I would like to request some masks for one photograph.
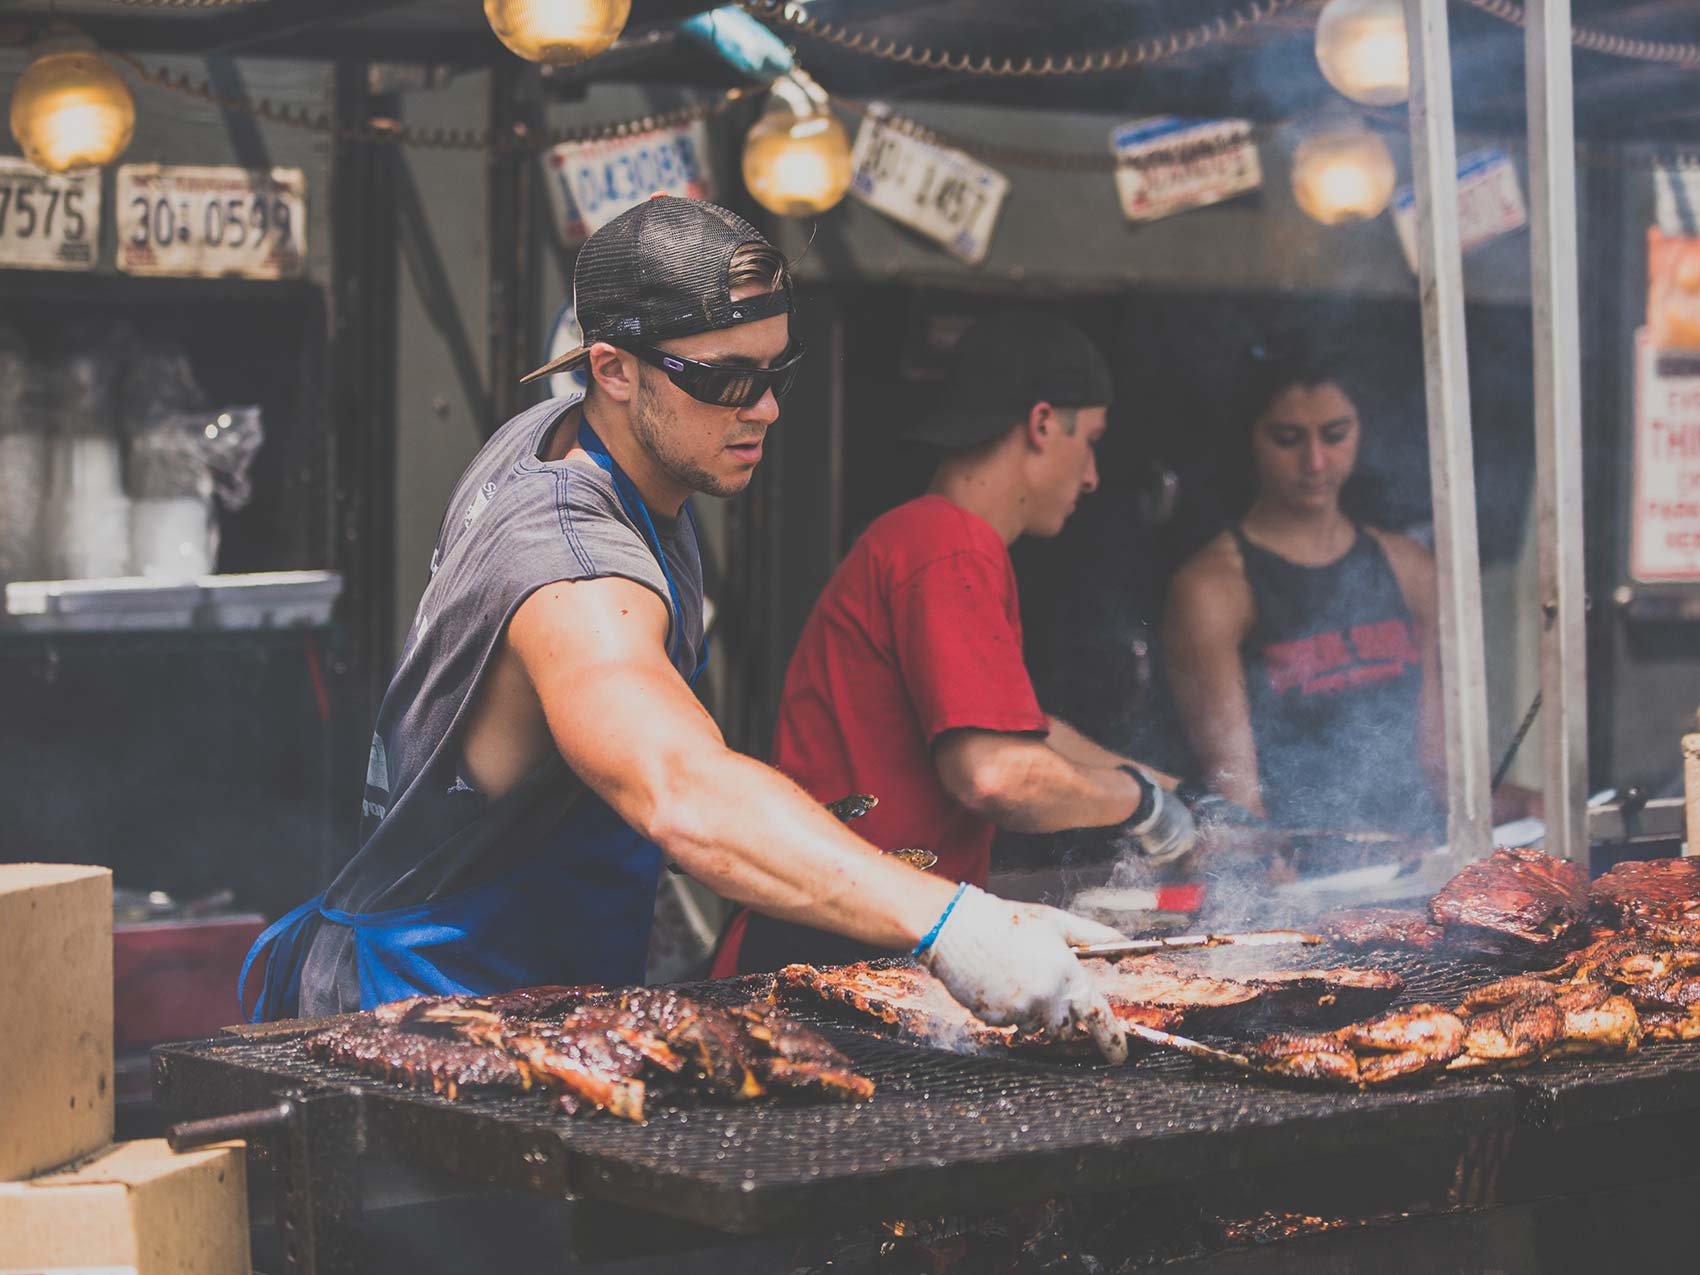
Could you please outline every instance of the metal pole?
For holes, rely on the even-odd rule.
[[[1543,705],[1545,848],[1551,853],[1587,864],[1589,844],[1586,824],[1587,766],[1587,703],[1578,260],[1570,0],[1529,0],[1526,10],[1526,66],[1530,184],[1537,488],[1542,616],[1541,681]]]
[[[1484,856],[1491,848],[1491,815],[1480,565],[1478,550],[1457,185],[1457,168],[1446,0],[1405,0],[1411,69],[1410,126],[1417,215],[1418,272],[1421,303],[1438,583],[1439,646],[1445,691],[1445,733],[1449,791],[1448,838],[1455,866]]]

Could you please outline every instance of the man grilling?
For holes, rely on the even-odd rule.
[[[737,902],[885,949],[910,950],[984,1019],[1058,1034],[1084,1028],[1107,1057],[1125,1058],[1125,1038],[1068,945],[1115,938],[1112,931],[1055,910],[1012,904],[922,873],[873,850],[783,775],[730,749],[689,688],[704,664],[701,566],[689,495],[731,496],[747,485],[803,353],[790,339],[791,286],[786,261],[742,218],[703,202],[657,196],[615,219],[586,242],[574,269],[575,300],[585,342],[531,376],[582,366],[590,378],[583,400],[549,400],[508,421],[485,445],[457,485],[438,539],[430,578],[378,718],[369,765],[360,850],[323,893],[270,927],[248,958],[267,957],[256,1018],[337,1013],[419,994],[487,993],[529,984],[640,982],[658,873],[664,857]]]
[[[946,407],[906,437],[942,452],[928,493],[878,518],[852,547],[810,614],[784,680],[773,763],[823,801],[849,792],[875,795],[879,804],[857,821],[857,831],[886,850],[917,847],[937,854],[936,874],[977,888],[986,884],[994,829],[1034,832],[1116,826],[1125,840],[1156,861],[1174,858],[1193,847],[1190,811],[1147,772],[1042,711],[1023,663],[1019,610],[1009,545],[1023,535],[1055,536],[1098,479],[1095,457],[1113,392],[1107,366],[1090,340],[1067,321],[1018,309],[987,318],[964,334],[955,357]],[[782,916],[736,915],[715,962],[716,973],[767,970],[792,961],[854,960],[869,955],[853,934],[824,934]]]

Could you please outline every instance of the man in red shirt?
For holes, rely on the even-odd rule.
[[[879,805],[858,820],[855,831],[884,850],[917,847],[937,854],[935,874],[984,887],[995,829],[1038,833],[1122,824],[1128,841],[1152,858],[1170,858],[1190,849],[1195,839],[1187,807],[1139,768],[1042,711],[1024,664],[1016,582],[1008,548],[1020,535],[1055,536],[1098,479],[1095,458],[1112,392],[1107,366],[1088,338],[1066,321],[1032,312],[1009,311],[983,321],[964,335],[955,357],[947,406],[907,436],[943,452],[928,493],[879,517],[855,543],[813,607],[786,675],[772,763],[823,802],[856,792],[877,795]],[[872,953],[836,936],[745,912],[735,918],[715,963],[715,974],[771,969],[790,961],[832,962],[860,959]]]

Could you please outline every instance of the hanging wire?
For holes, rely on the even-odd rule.
[[[1625,59],[1665,64],[1684,69],[1700,69],[1700,44],[1694,43],[1651,41],[1573,26],[1570,38],[1574,47],[1598,54]],[[1526,26],[1525,8],[1514,0],[1462,0],[1467,4],[1510,25]]]
[[[981,76],[1026,77],[1093,74],[1147,65],[1197,51],[1310,0],[1262,0],[1208,22],[1138,42],[1096,50],[1038,56],[1000,57],[936,49],[870,35],[809,14],[789,0],[741,0],[742,7],[754,17],[780,22],[805,35],[858,54],[918,68]]]

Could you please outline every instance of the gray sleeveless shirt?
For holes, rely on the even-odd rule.
[[[558,756],[552,756],[513,791],[493,801],[465,782],[460,749],[464,719],[482,677],[518,606],[538,588],[559,581],[621,576],[654,590],[673,612],[667,581],[643,531],[621,505],[611,475],[582,457],[553,463],[537,459],[555,426],[578,430],[577,399],[554,399],[535,406],[505,424],[478,453],[456,486],[436,542],[430,577],[375,724],[362,811],[360,848],[324,893],[325,906],[359,914],[431,901],[496,877],[537,851],[560,827],[585,786]],[[680,676],[692,677],[702,650],[702,566],[689,507],[677,521],[649,511],[682,611],[682,633],[667,636]],[[339,1013],[360,1007],[351,929],[328,923],[317,929],[302,972],[300,1013],[305,1016]]]

